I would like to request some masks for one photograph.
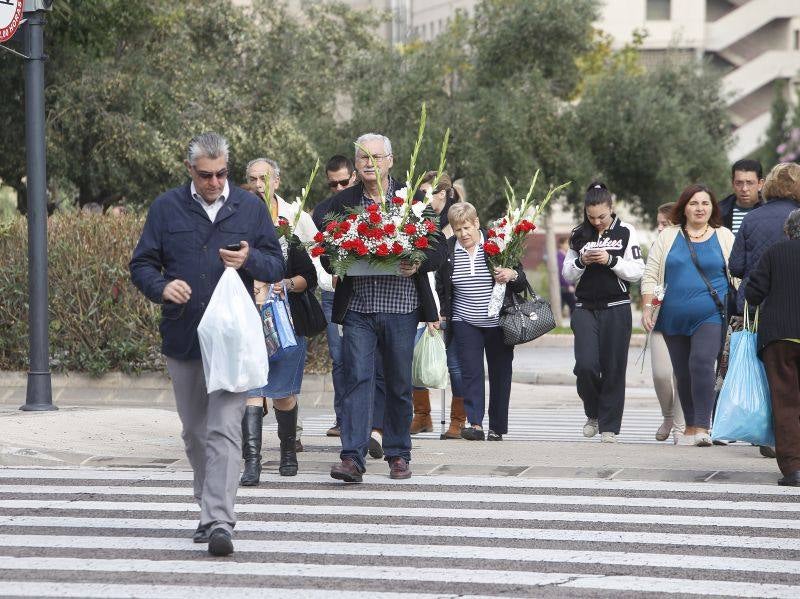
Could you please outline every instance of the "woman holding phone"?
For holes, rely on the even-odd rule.
[[[619,433],[624,406],[626,369],[632,326],[632,319],[629,283],[638,281],[645,270],[636,232],[632,226],[623,222],[614,214],[612,196],[603,183],[596,182],[589,185],[585,194],[583,222],[573,229],[562,271],[564,279],[576,285],[577,299],[571,321],[571,326],[574,333],[575,371],[578,393],[583,402],[587,420],[583,428],[584,437],[592,437],[600,433],[602,442],[613,443]]]

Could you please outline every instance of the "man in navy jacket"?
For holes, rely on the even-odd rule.
[[[247,394],[222,391],[207,393],[197,332],[197,327],[225,266],[236,268],[247,289],[253,294],[253,280],[278,281],[284,277],[284,263],[274,227],[264,204],[252,194],[228,184],[228,143],[217,133],[204,133],[190,140],[186,165],[192,180],[190,184],[168,191],[156,199],[150,207],[145,226],[130,263],[132,281],[147,298],[162,306],[161,331],[163,352],[172,381],[186,452],[194,473],[194,495],[201,507],[200,522],[193,538],[197,542],[208,542],[212,555],[229,555],[233,550],[231,534],[235,522],[234,508],[241,458],[241,425]],[[225,250],[229,245],[239,245],[238,251]]]

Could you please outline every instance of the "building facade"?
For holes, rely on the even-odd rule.
[[[693,60],[706,58],[720,71],[732,121],[735,127],[735,142],[730,152],[731,161],[745,156],[759,148],[770,121],[770,111],[776,80],[790,81],[786,91],[789,100],[796,100],[800,69],[800,0],[605,0],[597,27],[611,35],[619,47],[630,42],[637,30],[647,32],[642,49],[645,65],[667,60]],[[385,28],[385,38],[392,43],[400,43],[412,39],[431,40],[442,31],[459,10],[472,14],[477,0],[349,0],[351,5],[389,11],[394,15],[393,22]]]

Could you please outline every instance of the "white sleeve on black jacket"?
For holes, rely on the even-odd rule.
[[[573,284],[577,284],[585,271],[585,266],[580,262],[578,252],[571,248],[566,253],[562,269],[562,275],[564,279]]]
[[[613,257],[610,267],[619,278],[629,282],[637,282],[642,278],[645,267],[637,234],[634,228],[626,223],[620,223],[629,230],[629,236],[627,245],[623,255],[621,258],[617,256]]]

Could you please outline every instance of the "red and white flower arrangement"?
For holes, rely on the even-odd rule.
[[[483,248],[490,265],[494,268],[514,268],[520,261],[523,255],[527,236],[536,229],[535,221],[555,194],[570,184],[569,182],[550,188],[544,199],[538,204],[534,204],[533,193],[540,171],[538,169],[533,177],[527,194],[521,202],[517,200],[515,191],[506,178],[506,188],[507,210],[503,218],[490,222]],[[488,316],[493,317],[499,315],[505,296],[506,283],[495,283],[488,309]]]
[[[365,273],[364,261],[372,268],[368,274],[396,274],[401,261],[420,262],[425,259],[425,251],[439,241],[438,228],[438,216],[430,205],[431,195],[427,194],[424,202],[414,198],[421,183],[422,175],[415,179],[414,175],[417,157],[425,129],[426,111],[423,103],[418,136],[406,176],[406,187],[396,190],[390,200],[352,209],[342,217],[328,219],[323,230],[317,233],[310,251],[312,257],[327,255],[335,274],[341,277],[350,272]],[[432,185],[434,188],[444,168],[446,151],[449,135],[448,128],[442,145],[438,173]],[[360,149],[369,156],[375,170],[380,171],[372,156],[364,147]],[[378,176],[380,197],[386,197]]]

